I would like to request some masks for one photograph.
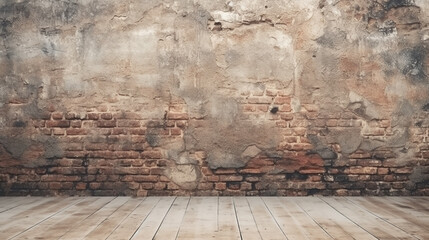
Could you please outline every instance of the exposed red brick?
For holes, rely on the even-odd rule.
[[[97,113],[88,113],[87,116],[89,120],[98,120],[99,118],[99,114]]]
[[[377,173],[381,175],[384,175],[389,173],[389,168],[378,168]]]
[[[81,182],[80,182],[76,184],[76,190],[86,190],[87,188],[87,183]]]
[[[225,190],[226,188],[226,183],[220,182],[216,183],[215,184],[215,189],[218,190]]]
[[[63,118],[63,113],[59,112],[53,112],[51,115],[52,119],[55,120],[62,120]]]
[[[181,135],[182,134],[182,130],[179,128],[174,128],[170,129],[170,134],[173,135]]]
[[[97,121],[97,127],[102,128],[112,128],[116,127],[116,121],[114,120],[101,120]]]
[[[201,190],[212,190],[213,188],[213,183],[199,183],[198,185],[198,189]]]
[[[230,168],[226,169],[220,168],[213,171],[215,172],[213,173],[218,174],[232,174],[236,173],[236,169]]]
[[[242,181],[243,179],[243,177],[242,176],[232,175],[220,175],[220,177],[219,181],[225,182],[232,181]]]
[[[111,113],[101,113],[100,115],[101,119],[107,120],[111,120],[113,117]]]
[[[411,167],[405,167],[401,168],[394,168],[390,169],[393,170],[391,171],[397,174],[409,174],[413,172],[413,168]]]
[[[242,182],[240,186],[240,189],[245,191],[252,190],[252,184],[247,182]]]
[[[136,128],[141,126],[140,121],[138,120],[118,120],[117,123],[118,127],[125,127],[129,128],[132,127]]]
[[[325,169],[323,168],[305,168],[307,169],[303,169],[299,170],[299,173],[304,174],[314,174],[325,173]]]
[[[163,156],[161,152],[157,151],[144,151],[141,153],[141,157],[143,158],[150,159],[161,159]]]
[[[214,182],[220,181],[219,180],[219,176],[214,175],[212,176],[208,176],[206,177],[207,181]]]
[[[86,135],[88,134],[88,130],[86,129],[74,128],[70,128],[72,129],[67,129],[66,132],[67,135]]]
[[[70,121],[66,120],[48,120],[50,121],[46,121],[46,127],[51,128],[59,127],[60,128],[66,128],[70,127]]]
[[[187,120],[189,118],[187,113],[177,113],[169,112],[167,115],[167,119],[174,120]]]

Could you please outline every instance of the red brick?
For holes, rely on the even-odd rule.
[[[133,127],[137,128],[141,126],[140,121],[138,120],[118,120],[118,127]]]
[[[215,183],[215,189],[218,190],[225,190],[226,188],[226,183]]]
[[[97,127],[102,128],[112,128],[116,127],[116,121],[114,120],[101,120],[97,121]]]
[[[154,189],[157,190],[163,190],[167,188],[167,184],[163,182],[158,182],[154,184]]]
[[[127,130],[129,131],[129,134],[134,135],[145,135],[146,133],[146,129],[140,128],[136,129],[131,129]]]
[[[146,197],[148,195],[148,191],[146,190],[141,189],[137,191],[136,194],[137,197]]]
[[[133,180],[137,182],[157,182],[158,180],[158,176],[150,175],[140,175],[136,176],[133,176]]]
[[[389,173],[389,168],[378,168],[377,173],[381,175],[385,175]]]
[[[66,128],[70,127],[70,121],[66,120],[49,120],[51,121],[46,121],[46,127],[51,128],[58,127],[62,128]]]
[[[269,106],[267,105],[257,105],[256,110],[262,112],[267,112],[269,108]]]
[[[78,182],[80,183],[77,183],[75,188],[77,189],[75,190],[86,190],[87,186],[87,183],[82,182]]]
[[[256,106],[258,105],[247,104],[245,105],[243,105],[242,110],[244,112],[255,112],[256,110]]]
[[[219,176],[211,175],[213,176],[208,176],[206,177],[207,181],[214,182],[220,181],[219,180]]]
[[[392,171],[393,172],[397,174],[408,174],[413,173],[413,168],[411,167],[402,167],[404,168],[400,168],[394,169],[396,168],[391,169]]]
[[[262,170],[264,169],[258,168],[245,168],[247,169],[243,169],[239,170],[240,173],[245,174],[260,174],[265,172],[267,172]]]
[[[170,134],[173,135],[181,135],[182,134],[182,130],[179,128],[174,128],[170,129]]]
[[[320,175],[312,175],[308,177],[308,181],[315,182],[320,182],[322,180],[322,176]]]
[[[187,127],[188,124],[187,121],[180,120],[182,121],[176,121],[176,126],[180,128],[183,128]]]
[[[88,113],[87,115],[89,120],[98,120],[99,118],[99,114],[97,113]]]
[[[251,182],[259,182],[259,177],[256,177],[252,176],[250,177],[246,177],[246,181]]]
[[[161,159],[163,156],[161,152],[157,151],[152,151],[148,150],[150,151],[144,151],[141,153],[141,157],[147,159]]]
[[[385,175],[383,179],[384,181],[391,182],[396,180],[395,176],[393,175]]]
[[[305,169],[299,170],[299,173],[304,174],[318,174],[325,173],[325,169],[323,168],[309,168]]]
[[[213,183],[199,183],[198,185],[198,189],[201,190],[212,190],[213,188]]]
[[[140,185],[139,183],[133,182],[128,182],[127,185],[129,189],[135,190],[139,189]]]
[[[65,130],[64,129],[60,129],[56,128],[54,130],[53,128],[52,134],[55,135],[64,135],[65,134]]]
[[[107,120],[111,120],[113,117],[111,113],[101,113],[100,115],[101,119]]]
[[[65,119],[70,120],[78,119],[76,118],[77,114],[69,112],[68,111],[65,115]]]
[[[353,166],[352,168],[351,166],[349,170],[351,174],[376,174],[377,172],[377,168],[375,167],[365,167],[357,166]]]
[[[80,177],[79,176],[75,176],[57,175],[45,175],[41,176],[41,181],[47,181],[54,182],[52,181],[61,182],[66,182],[79,181],[80,179]]]
[[[279,116],[281,116],[281,119],[288,121],[290,121],[294,119],[294,117],[292,113],[283,113]]]
[[[80,128],[82,126],[82,122],[79,120],[72,120],[70,123],[71,127],[76,128]]]
[[[150,169],[150,174],[153,175],[162,175],[164,173],[165,169],[163,168],[154,168]]]
[[[274,102],[274,104],[290,104],[291,100],[291,98],[289,97],[275,97]]]
[[[55,112],[51,114],[52,118],[52,119],[57,120],[62,120],[63,118],[63,113],[59,112]]]
[[[58,190],[62,188],[62,184],[58,182],[53,182],[49,183],[49,189],[56,190]]]
[[[189,119],[188,114],[186,113],[175,113],[169,112],[167,115],[167,119],[174,120],[185,120]]]
[[[214,173],[217,174],[232,174],[236,173],[236,169],[228,168],[221,168],[214,170]]]
[[[117,159],[135,159],[139,158],[139,154],[138,152],[128,151],[115,151],[114,154]]]
[[[240,186],[240,189],[245,191],[252,190],[252,183],[244,182],[242,182]]]
[[[279,108],[279,112],[291,112],[292,110],[291,106],[289,105],[280,105]]]
[[[242,181],[243,179],[243,177],[242,176],[232,175],[221,175],[219,180],[223,182],[234,181]]]
[[[240,183],[234,182],[230,183],[227,183],[227,188],[231,190],[239,190],[240,188]]]
[[[74,128],[70,128],[72,129],[67,129],[66,132],[67,135],[86,135],[88,134],[88,130],[86,129]]]
[[[335,195],[338,196],[348,196],[348,190],[346,189],[338,189],[335,191]]]
[[[106,143],[89,143],[85,144],[85,149],[88,150],[92,151],[97,150],[107,150],[109,147],[110,146]]]
[[[153,183],[149,183],[145,182],[143,183],[140,184],[140,185],[142,189],[149,190],[154,188],[154,184]]]

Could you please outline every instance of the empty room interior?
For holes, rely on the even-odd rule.
[[[314,239],[429,239],[429,0],[67,0],[0,0],[0,239],[10,240],[31,239],[154,239],[291,240]]]

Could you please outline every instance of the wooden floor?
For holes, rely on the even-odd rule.
[[[429,239],[429,197],[224,197],[155,197],[141,198],[119,197],[70,197],[66,198],[22,197],[0,197],[0,239],[149,239],[293,239]]]

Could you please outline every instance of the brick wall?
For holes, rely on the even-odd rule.
[[[326,1],[322,0],[218,1],[205,0],[183,1],[160,0],[156,1],[69,1],[24,0],[0,2],[0,195],[260,195],[429,195],[429,0],[382,0]]]
[[[29,121],[34,136],[47,135],[63,148],[59,155],[49,158],[46,163],[39,167],[22,166],[18,161],[14,161],[5,149],[1,150],[2,165],[0,167],[1,195],[131,195],[135,196],[158,195],[238,195],[255,196],[260,195],[303,196],[315,194],[332,195],[428,195],[429,191],[427,180],[417,181],[412,176],[417,170],[423,175],[429,171],[429,145],[428,140],[429,126],[420,126],[410,130],[412,143],[407,151],[415,150],[413,161],[401,163],[396,154],[389,146],[384,146],[371,151],[357,150],[347,155],[343,155],[340,144],[333,142],[322,152],[318,151],[310,136],[319,136],[336,129],[360,128],[365,139],[384,138],[392,133],[390,119],[383,119],[368,122],[351,112],[325,116],[320,114],[316,104],[304,104],[300,112],[292,112],[291,97],[276,89],[271,89],[258,94],[249,93],[241,95],[240,104],[244,112],[243,119],[262,117],[275,122],[276,130],[282,133],[283,139],[277,146],[275,157],[262,154],[252,157],[243,167],[210,169],[206,161],[206,151],[189,152],[197,159],[195,166],[200,175],[195,186],[191,189],[181,187],[166,176],[165,172],[170,167],[176,165],[174,161],[167,159],[163,146],[153,146],[148,138],[175,139],[182,139],[188,126],[189,116],[185,111],[177,112],[184,109],[182,104],[173,104],[170,108],[176,112],[165,112],[163,119],[146,119],[142,113],[118,111],[109,111],[109,107],[103,106],[93,111],[81,113],[57,111],[52,105],[40,118]],[[35,145],[23,154],[33,160],[45,153],[47,147]],[[414,122],[429,117],[429,113],[421,116],[415,116]],[[278,108],[277,112],[271,109]]]

